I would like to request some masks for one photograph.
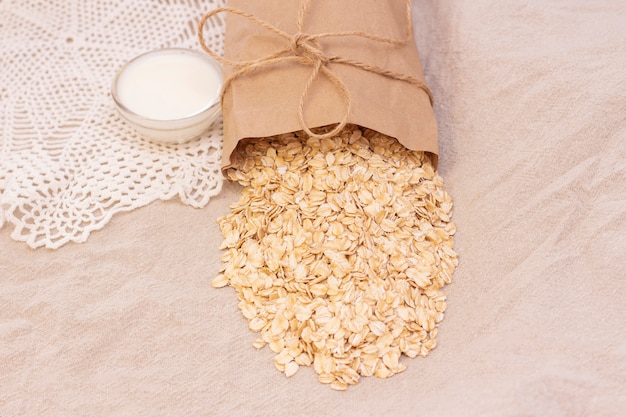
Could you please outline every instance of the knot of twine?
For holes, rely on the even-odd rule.
[[[352,99],[349,91],[345,84],[329,67],[330,63],[347,65],[390,78],[408,83],[424,91],[433,105],[433,94],[423,82],[409,75],[399,73],[383,68],[358,61],[337,56],[329,56],[324,53],[319,43],[320,39],[335,37],[358,37],[393,46],[404,46],[412,37],[411,0],[406,0],[406,37],[402,39],[387,38],[359,31],[333,32],[314,34],[307,34],[302,32],[305,15],[312,0],[302,0],[298,15],[297,30],[295,34],[290,34],[246,12],[234,8],[224,7],[215,9],[203,16],[198,27],[198,36],[201,47],[213,58],[223,64],[232,66],[235,70],[225,81],[222,89],[221,98],[223,102],[225,92],[229,89],[233,81],[237,79],[279,63],[294,62],[304,65],[312,66],[313,70],[304,88],[299,104],[298,113],[299,121],[304,131],[311,137],[324,138],[335,136],[346,126],[352,106]],[[222,57],[213,52],[205,43],[203,32],[206,22],[214,16],[224,12],[234,14],[247,19],[252,22],[285,39],[289,42],[289,46],[259,59],[246,61],[233,61]],[[331,131],[324,134],[317,134],[311,131],[305,121],[304,114],[304,107],[308,94],[313,83],[320,74],[324,75],[336,88],[345,103],[346,108],[343,118]]]
[[[299,56],[308,59],[314,66],[317,62],[321,62],[322,65],[325,65],[330,61],[323,52],[319,44],[313,36],[298,32],[291,37],[291,50],[294,56]]]

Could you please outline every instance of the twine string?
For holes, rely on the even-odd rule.
[[[231,86],[233,81],[277,64],[291,62],[309,66],[313,69],[304,87],[298,106],[298,117],[303,130],[312,137],[323,138],[335,136],[346,126],[352,107],[351,95],[343,80],[330,68],[329,63],[346,65],[413,85],[426,93],[432,106],[433,100],[432,93],[424,83],[412,76],[340,56],[326,56],[318,40],[335,37],[357,37],[392,46],[403,46],[412,39],[411,0],[406,0],[406,36],[402,39],[387,38],[359,31],[330,32],[315,34],[308,34],[303,32],[304,21],[312,0],[302,0],[298,15],[296,34],[290,34],[251,14],[238,9],[227,7],[216,8],[203,16],[198,25],[198,36],[200,44],[204,51],[219,62],[232,67],[234,71],[224,82],[221,95],[222,103],[226,92]],[[230,13],[246,19],[287,40],[288,46],[266,56],[254,60],[234,61],[218,55],[207,46],[204,40],[204,31],[207,21],[220,13]],[[345,104],[345,111],[342,120],[329,132],[322,134],[314,133],[308,126],[305,120],[305,104],[313,84],[321,74],[335,86]]]

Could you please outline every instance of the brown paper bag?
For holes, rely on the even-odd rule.
[[[265,67],[257,72],[236,78],[224,92],[222,104],[224,126],[223,169],[239,164],[240,160],[235,152],[237,143],[244,138],[265,137],[302,130],[298,110],[303,93],[314,66],[291,62],[284,62]],[[348,65],[331,63],[325,65],[344,82],[351,96],[351,109],[346,122],[372,129],[395,138],[409,149],[426,151],[433,154],[435,163],[438,151],[436,123],[429,96],[425,91],[409,83]],[[358,31],[377,36],[403,40],[407,35],[407,3],[399,0],[315,0],[304,14],[302,33],[309,34],[349,31]],[[376,66],[413,77],[423,82],[424,77],[416,46],[412,37],[405,45],[395,46],[357,37],[344,36],[319,39],[319,47],[327,56],[338,56]],[[233,14],[226,14],[225,58],[234,61],[249,61],[265,57],[289,46],[289,41],[246,18]],[[346,103],[339,88],[320,73],[312,83],[304,103],[304,122],[311,128],[339,123],[345,115]],[[296,34],[300,2],[293,0],[228,0],[228,6],[245,12],[290,34]],[[229,77],[234,69],[224,66],[225,77]]]

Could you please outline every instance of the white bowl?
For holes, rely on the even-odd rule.
[[[216,61],[206,54],[188,49],[176,48],[167,48],[153,51],[140,55],[127,63],[119,70],[113,81],[111,94],[121,116],[141,134],[148,139],[164,143],[183,143],[198,137],[203,133],[216,121],[220,114],[220,94],[223,83],[221,67]]]

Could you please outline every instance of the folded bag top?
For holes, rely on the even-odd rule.
[[[438,152],[436,123],[432,107],[432,96],[424,82],[424,75],[412,34],[411,1],[347,0],[336,2],[329,0],[286,2],[278,0],[230,0],[226,8],[217,9],[205,15],[200,24],[199,35],[201,44],[206,51],[224,64],[225,82],[222,94],[222,107],[224,122],[223,170],[242,162],[235,150],[238,142],[246,138],[265,137],[302,130],[314,136],[313,128],[337,124],[326,136],[334,134],[347,123],[353,123],[396,138],[409,149],[426,151],[436,156]],[[217,57],[203,41],[203,29],[210,19],[226,11],[225,57]]]

